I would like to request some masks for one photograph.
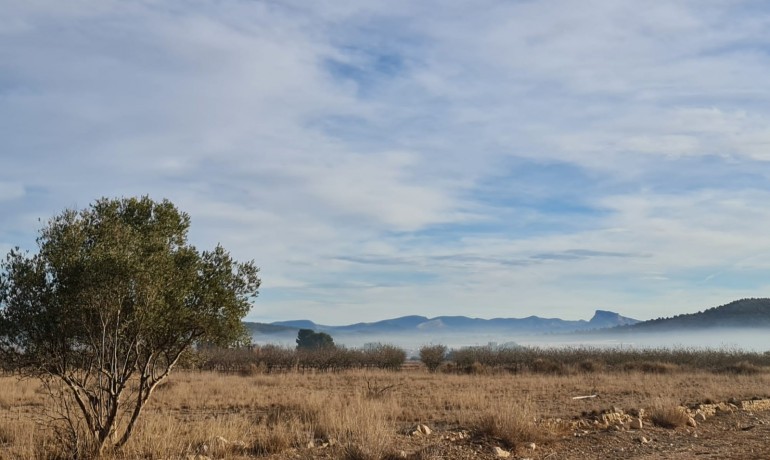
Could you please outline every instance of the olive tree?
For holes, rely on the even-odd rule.
[[[246,335],[241,320],[250,308],[250,300],[257,295],[260,281],[254,262],[238,263],[220,245],[209,251],[199,251],[187,241],[190,218],[168,201],[156,202],[147,197],[116,199],[101,198],[84,210],[67,210],[49,220],[39,232],[36,254],[13,249],[0,264],[0,358],[22,374],[60,383],[77,423],[69,423],[74,435],[90,455],[101,455],[105,449],[121,448],[129,439],[144,406],[160,382],[167,378],[184,351],[201,342],[224,345],[243,339]]]

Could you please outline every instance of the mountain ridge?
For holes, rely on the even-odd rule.
[[[310,329],[321,332],[334,333],[390,333],[430,331],[463,332],[520,332],[543,333],[582,331],[634,324],[640,322],[635,319],[623,316],[618,313],[605,310],[597,310],[591,320],[566,320],[558,318],[543,318],[535,315],[523,318],[497,318],[485,319],[459,315],[451,316],[439,316],[430,318],[418,315],[411,315],[371,322],[362,322],[338,326],[322,325],[309,320],[276,321],[267,325],[273,327],[295,329]]]
[[[675,330],[689,330],[723,328],[765,328],[770,327],[770,298],[744,298],[719,306],[693,313],[676,315],[671,317],[660,318],[617,327],[617,331],[640,332],[653,332]]]
[[[360,322],[346,325],[334,326],[318,324],[310,320],[277,321],[270,323],[245,323],[253,334],[264,335],[294,332],[302,328],[329,333],[355,334],[402,333],[406,334],[435,332],[462,333],[492,332],[497,333],[540,334],[582,332],[630,333],[645,332],[663,332],[675,330],[691,330],[721,328],[770,328],[770,298],[744,298],[719,306],[692,313],[682,314],[643,321],[623,316],[613,311],[597,309],[590,320],[565,320],[558,318],[544,318],[535,315],[522,318],[507,318],[501,317],[486,319],[458,315],[429,317],[417,315],[410,315],[371,322]]]

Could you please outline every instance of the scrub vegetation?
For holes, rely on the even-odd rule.
[[[691,404],[768,397],[769,380],[767,354],[734,351],[672,350],[519,349],[506,351],[506,358],[517,357],[516,366],[510,361],[454,361],[471,353],[480,358],[495,355],[493,350],[453,350],[434,373],[417,360],[408,360],[396,367],[358,364],[345,367],[330,367],[320,364],[330,349],[312,351],[269,347],[235,349],[203,349],[185,354],[179,364],[183,367],[156,387],[155,397],[148,402],[131,438],[120,451],[102,453],[104,457],[125,458],[336,458],[363,459],[463,457],[475,448],[480,458],[492,458],[492,446],[514,452],[532,444],[547,450],[569,435],[583,418],[618,408],[648,412],[644,421],[661,430],[680,430],[687,425],[686,407]],[[51,405],[50,389],[44,381],[20,379],[8,373],[0,379],[0,458],[69,458],[69,452],[55,433],[46,428],[62,409]],[[334,349],[341,355],[374,356],[383,351]],[[267,359],[280,351],[284,365],[269,365]],[[738,367],[739,371],[725,369],[730,359],[735,363],[750,363]],[[416,434],[420,425],[430,427],[431,435]],[[596,395],[588,400],[572,398]]]

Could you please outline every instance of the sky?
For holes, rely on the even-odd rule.
[[[741,298],[770,296],[770,4],[764,1],[498,0],[459,1],[271,0],[0,0],[0,254],[16,246],[36,251],[35,238],[44,221],[66,209],[82,209],[100,197],[146,196],[169,199],[192,217],[190,241],[202,249],[221,243],[237,260],[254,260],[261,269],[262,287],[248,321],[304,319],[332,325],[412,315],[462,315],[486,318],[537,316],[587,320],[599,308],[643,320],[697,311]]]

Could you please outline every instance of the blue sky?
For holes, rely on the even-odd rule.
[[[192,216],[191,240],[202,248],[220,242],[239,259],[254,259],[262,269],[263,287],[248,320],[264,321],[307,318],[327,325],[377,320],[406,314],[587,318],[599,307],[642,319],[700,310],[739,298],[770,296],[770,21],[770,8],[765,1],[689,1],[649,2],[604,0],[435,2],[431,1],[246,1],[0,0],[0,252],[17,245],[32,250],[40,222],[66,208],[84,207],[98,197],[145,195],[169,199]]]

